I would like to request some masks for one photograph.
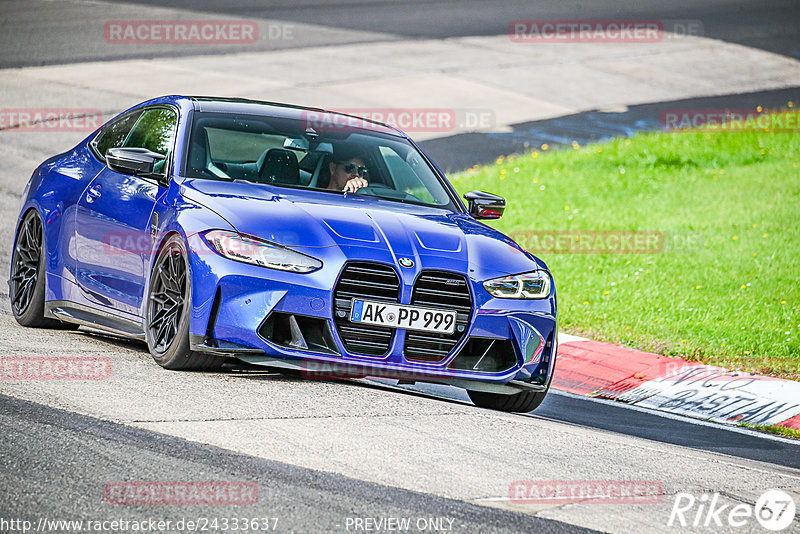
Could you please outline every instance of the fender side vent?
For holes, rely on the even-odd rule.
[[[532,377],[531,382],[535,384],[543,384],[546,382],[551,359],[554,355],[552,354],[553,350],[553,345],[555,329],[547,338],[541,357],[541,363],[537,374]]]
[[[214,334],[214,330],[216,323],[221,303],[221,289],[218,285],[215,295],[210,313],[205,337],[210,340],[215,338]]]

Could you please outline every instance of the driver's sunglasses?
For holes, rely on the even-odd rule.
[[[366,176],[369,170],[364,166],[359,166],[353,163],[345,164],[342,163],[344,169],[347,174],[356,174],[360,177]]]

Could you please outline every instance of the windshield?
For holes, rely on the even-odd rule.
[[[187,177],[231,181],[244,181],[275,186],[310,189],[342,194],[333,184],[331,174],[341,162],[355,161],[368,184],[353,194],[373,196],[394,201],[456,209],[445,187],[417,149],[404,139],[359,128],[335,129],[319,132],[309,126],[307,121],[274,117],[224,113],[196,112],[193,119],[185,173]]]

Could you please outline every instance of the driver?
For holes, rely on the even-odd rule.
[[[335,152],[333,157],[329,164],[330,179],[328,183],[327,189],[348,192],[354,192],[369,185],[367,179],[368,172],[364,158],[359,155],[356,152],[339,150]]]

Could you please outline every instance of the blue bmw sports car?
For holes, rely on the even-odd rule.
[[[500,218],[505,207],[503,198],[476,190],[465,195],[466,207],[440,170],[405,134],[387,125],[317,109],[246,100],[171,96],[147,101],[115,117],[74,148],[39,165],[26,187],[17,225],[9,285],[13,313],[19,324],[32,327],[90,326],[145,341],[155,361],[167,369],[210,370],[233,358],[252,364],[295,369],[312,376],[379,377],[408,382],[433,382],[465,388],[476,405],[506,411],[530,411],[540,404],[548,391],[556,358],[556,294],[548,267],[509,238],[478,220]]]

